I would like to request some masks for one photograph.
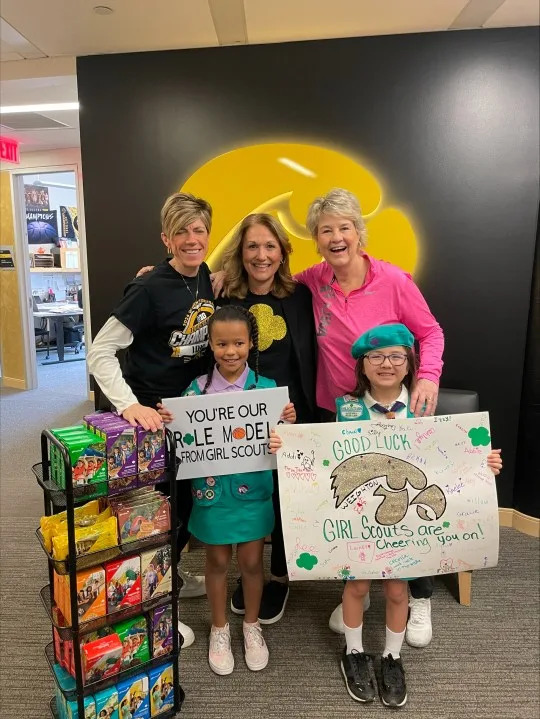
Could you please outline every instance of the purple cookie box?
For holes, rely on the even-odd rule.
[[[137,474],[137,447],[135,435],[135,428],[131,427],[128,422],[121,425],[105,426],[100,428],[106,435],[107,459],[107,463],[110,456],[114,457],[113,447],[123,435],[126,441],[131,439],[133,444],[133,450],[123,459],[121,467],[112,479],[124,477]]]
[[[165,456],[164,436],[165,432],[163,428],[156,432],[148,431],[139,426],[137,429],[137,444],[138,452],[145,452],[145,441],[149,443],[149,448],[153,456],[144,458],[145,466],[141,466],[140,458],[138,453],[139,470],[139,473],[161,469],[165,468],[166,463]],[[161,436],[158,436],[158,431]]]
[[[155,609],[152,616],[152,653],[154,658],[171,652],[173,643],[172,628],[172,611],[171,604]],[[161,619],[165,616],[168,620],[169,630],[165,639],[155,634],[159,631],[159,626]]]

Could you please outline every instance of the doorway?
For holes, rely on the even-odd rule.
[[[77,392],[85,390],[87,385],[86,358],[86,343],[84,325],[85,308],[83,299],[85,295],[83,266],[84,262],[79,213],[79,195],[76,169],[38,171],[27,170],[13,176],[14,203],[20,227],[17,236],[19,256],[26,261],[19,263],[19,281],[28,302],[28,328],[25,352],[28,370],[29,388],[46,388],[52,391],[65,391],[68,386]]]

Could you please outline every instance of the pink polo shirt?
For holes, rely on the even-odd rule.
[[[394,265],[362,254],[370,264],[363,286],[346,296],[335,279],[331,266],[325,261],[311,267],[295,276],[297,281],[307,286],[312,293],[314,314],[318,346],[317,388],[317,405],[335,412],[335,399],[353,390],[356,386],[355,373],[355,361],[351,355],[352,345],[360,335],[373,327],[383,324],[401,323],[408,327],[418,341],[420,350],[420,365],[418,376],[438,383],[441,374],[444,339],[442,330],[432,314],[425,300],[409,274]]]

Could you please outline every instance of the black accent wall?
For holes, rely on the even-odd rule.
[[[500,506],[513,506],[517,440],[538,211],[539,44],[537,28],[453,32],[78,58],[77,64],[87,240],[93,333],[101,327],[137,268],[161,259],[159,213],[163,200],[208,159],[237,147],[268,141],[295,141],[329,146],[361,158],[384,179],[388,201],[411,211],[423,237],[421,267],[414,277],[447,335],[443,386],[478,390],[482,408],[490,411],[494,446],[502,446],[506,469],[498,484]]]

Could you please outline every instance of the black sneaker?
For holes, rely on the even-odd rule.
[[[243,592],[241,577],[237,578],[237,586],[233,593],[231,598],[230,607],[232,612],[238,615],[245,615],[245,608]]]
[[[380,694],[382,703],[386,706],[391,707],[401,707],[405,705],[407,701],[407,693],[404,670],[400,658],[394,659],[390,653],[387,657],[381,657],[381,677]]]
[[[288,583],[284,583],[273,580],[271,580],[264,585],[258,619],[260,623],[265,625],[274,623],[280,620],[284,613],[289,594],[289,588]]]
[[[372,702],[377,694],[376,681],[372,657],[364,652],[360,653],[355,650],[350,654],[346,654],[346,648],[344,648],[341,661],[341,668],[345,681],[348,693],[354,700],[365,703]]]

